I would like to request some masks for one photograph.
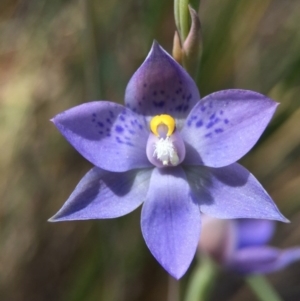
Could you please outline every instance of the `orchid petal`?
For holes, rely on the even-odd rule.
[[[63,206],[50,220],[51,221],[85,220],[90,219],[113,218],[125,215],[131,212],[141,205],[145,199],[148,189],[152,169],[133,170],[116,174],[97,168],[93,168],[84,176]]]
[[[238,245],[237,248],[244,248],[250,246],[258,246],[263,245],[269,242],[273,235],[275,230],[275,222],[268,220],[261,220],[244,219],[235,221],[236,227]]]
[[[120,105],[111,102],[103,101],[96,101],[83,104],[70,109],[54,117],[53,121],[56,126],[65,137],[75,148],[79,152],[88,160],[96,166],[107,170],[120,172],[137,168],[149,167],[151,165],[146,156],[146,145],[149,133],[149,130],[143,118]]]
[[[125,103],[127,107],[141,115],[148,116],[153,116],[161,114],[168,114],[177,119],[184,119],[200,98],[199,92],[194,81],[182,67],[155,41],[146,59],[139,69],[135,72],[127,86],[125,97]]]
[[[268,124],[276,109],[277,103],[261,94],[255,92],[244,90],[226,90],[211,94],[202,99],[191,111],[181,132],[183,138],[187,145],[187,155],[184,164],[191,165],[203,165],[213,167],[223,167],[235,162],[247,153],[255,144]]]
[[[199,202],[201,211],[205,214],[218,218],[230,219],[239,218],[269,219],[287,222],[288,220],[281,214],[269,195],[251,173],[239,164],[237,163],[222,168],[196,167],[189,167],[185,169],[187,177],[192,189],[194,197]]]
[[[270,273],[282,269],[295,261],[300,260],[300,248],[292,248],[281,250],[276,248],[268,247],[251,247],[243,249],[236,252],[231,260],[228,264],[229,268],[243,274],[261,274]]]
[[[178,279],[186,272],[194,256],[200,236],[200,215],[199,206],[193,202],[190,196],[190,189],[183,171],[180,167],[174,167],[161,169],[155,168],[152,174],[147,197],[142,209],[141,225],[144,238],[148,247],[153,255],[164,268],[173,276]]]

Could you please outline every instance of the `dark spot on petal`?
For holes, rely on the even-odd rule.
[[[164,107],[165,103],[165,101],[153,101],[153,105],[156,107]]]
[[[118,125],[117,124],[115,128],[116,132],[122,133],[121,132],[125,131],[124,130],[124,128],[122,126]]]
[[[153,94],[155,97],[157,95],[157,91],[154,91]]]
[[[224,119],[224,123],[227,124],[229,123],[229,120],[228,119]]]
[[[179,106],[175,107],[175,111],[181,112],[180,111],[182,110],[183,106],[184,105],[177,105]]]
[[[159,92],[163,95],[165,92],[166,91],[162,90]]]
[[[133,135],[135,134],[135,131],[129,130],[129,133]]]
[[[212,136],[212,133],[209,133],[204,136],[207,138],[208,138]]]
[[[126,145],[131,146],[133,147],[134,145],[132,143],[128,142],[126,142]]]
[[[186,112],[188,110],[189,106],[190,105],[185,105],[183,108],[183,112]]]
[[[107,118],[106,121],[111,124],[111,122],[110,118]]]
[[[201,112],[202,110],[204,112],[206,109],[206,107],[202,106],[201,108]]]
[[[221,128],[217,128],[216,130],[215,128],[215,133],[219,133],[223,132],[223,129]]]
[[[122,115],[120,115],[120,120],[125,121],[125,117]]]
[[[210,128],[213,127],[214,123],[215,122],[209,122],[206,126],[206,128]]]
[[[99,134],[102,135],[104,133],[101,131],[99,131]]]
[[[105,136],[110,137],[112,135],[109,133]]]
[[[213,119],[215,118],[215,113],[213,114],[208,118]]]
[[[96,113],[93,113],[92,116],[95,117],[96,117]]]
[[[116,141],[121,144],[124,142],[118,137],[116,137]]]
[[[109,111],[110,117],[113,118],[114,117],[114,113],[111,111]]]
[[[97,123],[99,127],[103,127],[105,125],[101,122],[97,122]]]
[[[198,116],[195,115],[191,116],[191,118],[192,120],[196,120],[198,118],[196,117]]]
[[[147,87],[147,84],[145,82],[143,86],[146,87]]]
[[[187,97],[187,101],[191,101],[189,100],[193,97],[192,96],[190,93]]]
[[[198,127],[198,128],[202,126],[203,124],[202,120],[200,120],[196,123],[196,127]]]
[[[139,106],[141,106],[141,102],[140,101],[138,102]]]
[[[222,114],[224,113],[222,109],[220,112],[220,115],[224,115]]]

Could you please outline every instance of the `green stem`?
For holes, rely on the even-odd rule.
[[[180,35],[181,41],[183,43],[188,35],[190,28],[190,15],[188,7],[189,4],[198,12],[200,0],[174,0],[174,14],[176,26],[178,31]]]
[[[255,275],[253,276],[248,276],[246,279],[247,284],[249,285],[260,301],[283,301],[276,291],[273,288],[264,276],[259,275]]]
[[[218,269],[216,265],[210,258],[206,257],[202,257],[199,263],[194,270],[187,288],[186,295],[184,299],[186,301],[207,301],[208,299],[214,284],[214,281],[218,273]]]
[[[180,23],[180,15],[179,6],[180,0],[174,0],[174,13],[175,23],[178,31],[179,33],[181,31],[180,26],[181,28]]]
[[[180,34],[183,42],[186,38],[189,32],[190,22],[189,10],[188,9],[189,0],[179,0],[179,9],[180,27]]]

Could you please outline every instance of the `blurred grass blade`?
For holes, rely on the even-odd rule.
[[[213,261],[208,257],[201,257],[200,261],[193,272],[187,287],[186,294],[184,301],[205,301],[209,300],[209,296],[213,288],[215,279],[218,273],[217,267]]]
[[[250,276],[246,278],[247,283],[256,295],[260,301],[283,301],[281,298],[269,283],[265,277],[260,275],[253,275],[255,276]]]

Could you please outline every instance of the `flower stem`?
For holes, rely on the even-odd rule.
[[[259,299],[259,300],[264,301],[282,301],[281,297],[278,294],[273,288],[264,276],[259,275],[255,275],[253,276],[249,276],[245,279],[247,283]]]
[[[189,17],[190,19],[188,7],[189,1],[190,0],[179,0],[179,5],[180,23],[180,34],[183,42],[184,41],[185,41],[189,31],[190,24]]]
[[[189,4],[191,4],[193,8],[197,11],[199,7],[199,4],[200,0],[174,0],[174,13],[176,26],[181,38],[181,42],[183,43],[188,35],[190,27],[190,15],[188,7]]]
[[[208,257],[201,257],[200,261],[191,275],[191,279],[188,285],[184,301],[207,301],[214,285],[214,281],[218,273],[218,269],[215,263]]]
[[[179,6],[180,0],[174,0],[174,16],[175,22],[178,32],[180,32],[180,17]]]

